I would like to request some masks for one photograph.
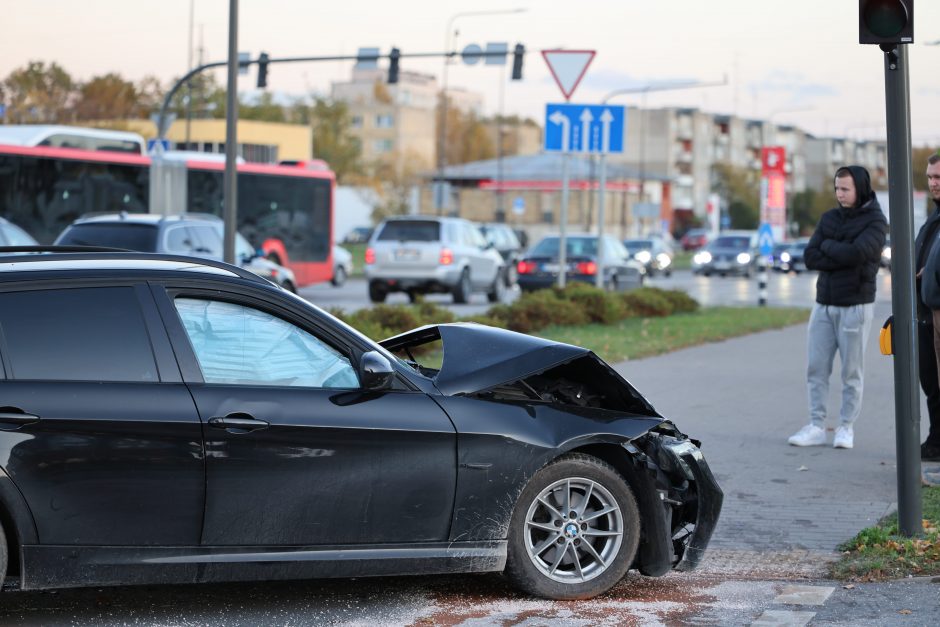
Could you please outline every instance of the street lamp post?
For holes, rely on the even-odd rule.
[[[721,82],[703,82],[699,81],[682,83],[662,84],[650,84],[637,88],[629,88],[612,91],[603,98],[601,104],[606,104],[613,98],[617,96],[638,93],[642,94],[643,115],[645,115],[646,93],[653,91],[662,91],[727,85],[727,76]],[[606,153],[602,152],[600,156],[600,164],[598,208],[598,257],[597,272],[595,280],[597,287],[602,288],[604,284],[603,269],[603,236],[605,220],[606,172]],[[641,185],[640,194],[641,202],[644,191],[645,174],[644,151],[645,128],[641,122],[640,157]]]
[[[448,100],[447,93],[448,71],[451,57],[456,55],[456,52],[451,51],[453,26],[455,20],[462,17],[470,17],[515,14],[528,11],[524,8],[515,8],[513,9],[478,11],[459,12],[450,16],[446,25],[444,47],[445,53],[442,73],[441,112],[438,143],[437,174],[436,180],[437,186],[435,193],[435,204],[437,216],[442,214],[444,202],[443,196],[444,170],[446,166],[446,131],[448,111]]]

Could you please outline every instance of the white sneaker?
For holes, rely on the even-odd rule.
[[[852,426],[848,425],[838,427],[835,434],[833,444],[834,448],[852,449],[854,444],[854,431]]]
[[[788,439],[788,444],[796,446],[818,446],[826,444],[826,433],[824,429],[812,424],[807,424],[795,434]]]

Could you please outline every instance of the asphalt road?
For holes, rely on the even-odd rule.
[[[747,279],[742,277],[696,276],[687,270],[673,272],[671,277],[654,277],[646,284],[665,289],[679,289],[687,292],[704,306],[732,305],[737,306],[757,305],[758,299],[758,279],[754,277]],[[811,307],[815,298],[816,273],[784,274],[770,272],[768,276],[768,305],[775,306]],[[304,288],[299,293],[306,299],[323,308],[337,307],[349,311],[371,306],[367,294],[367,285],[364,279],[351,279],[342,287],[334,287],[326,283]],[[450,295],[438,294],[427,295],[426,300],[448,307],[462,317],[484,312],[491,306],[483,293],[472,295],[471,302],[465,305],[453,305]],[[890,302],[890,276],[885,270],[879,273],[878,302]],[[405,304],[409,302],[405,294],[390,294],[386,302],[390,304]],[[506,302],[511,302],[520,296],[517,288],[506,294]]]

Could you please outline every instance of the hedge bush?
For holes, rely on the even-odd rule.
[[[461,321],[474,322],[524,333],[532,333],[551,325],[613,324],[629,317],[659,317],[677,313],[696,312],[700,304],[683,291],[644,287],[621,293],[610,293],[587,284],[571,283],[563,289],[555,288],[525,293],[513,304],[496,304],[483,314],[462,318]],[[424,325],[454,322],[457,318],[452,311],[430,302],[420,301],[412,305],[377,305],[370,309],[363,309],[348,314],[341,310],[330,310],[331,313],[373,339],[380,340]]]

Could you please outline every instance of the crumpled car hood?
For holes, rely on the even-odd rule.
[[[379,342],[382,346],[392,352],[405,351],[440,339],[443,346],[443,362],[433,380],[439,391],[446,396],[477,394],[503,388],[498,394],[503,398],[513,397],[513,391],[505,388],[516,384],[519,394],[531,393],[533,400],[553,400],[561,403],[628,411],[654,416],[659,415],[646,400],[624,379],[605,362],[588,349],[476,323],[450,323],[421,327]]]

